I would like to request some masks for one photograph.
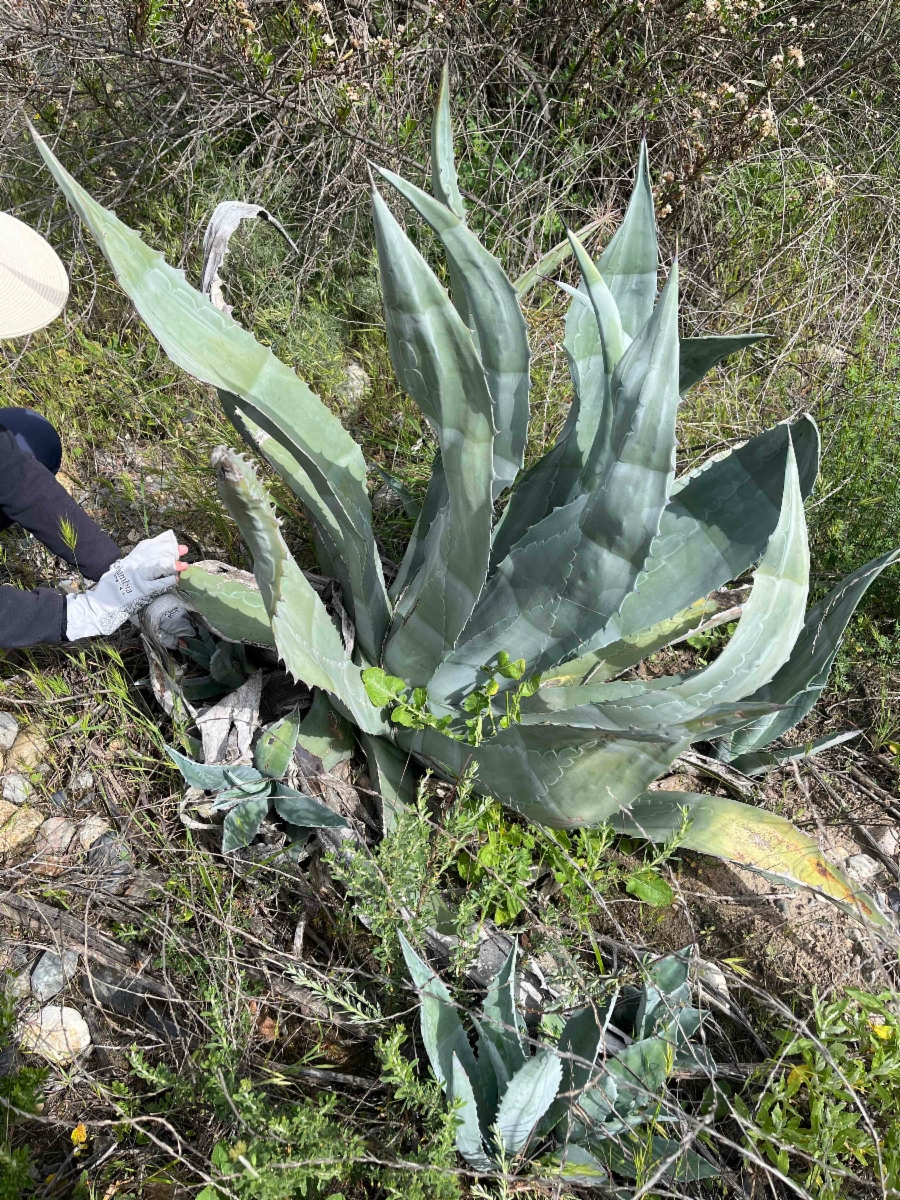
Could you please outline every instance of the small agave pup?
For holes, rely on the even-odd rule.
[[[356,729],[389,820],[415,761],[451,777],[473,769],[477,787],[535,821],[562,828],[606,823],[662,841],[691,819],[682,844],[821,891],[892,938],[893,927],[877,906],[822,856],[815,842],[772,813],[715,796],[647,790],[695,740],[713,741],[740,766],[763,771],[783,753],[765,748],[806,714],[825,684],[845,624],[868,584],[898,556],[891,553],[861,568],[806,614],[809,562],[803,504],[817,479],[819,440],[810,417],[777,426],[676,479],[675,430],[679,399],[715,362],[759,336],[678,338],[678,266],[673,263],[657,301],[658,248],[646,148],[641,148],[635,188],[621,226],[595,263],[574,233],[568,239],[582,276],[566,317],[565,345],[574,389],[568,420],[555,445],[521,475],[529,420],[529,346],[520,302],[541,268],[513,284],[468,226],[454,168],[446,74],[432,132],[432,195],[383,168],[379,176],[417,211],[435,233],[448,260],[450,297],[373,186],[374,220],[390,354],[399,382],[420,408],[438,442],[431,479],[400,570],[388,591],[375,544],[363,453],[325,405],[281,362],[74,182],[38,137],[37,146],[68,199],[96,237],[119,280],[172,361],[215,388],[238,433],[291,487],[309,519],[323,573],[337,579],[356,632],[352,657],[316,592],[293,559],[253,461],[225,447],[214,454],[220,493],[252,553],[258,591],[192,567],[181,576],[182,591],[217,635],[275,646],[292,676],[323,692]],[[711,665],[686,677],[615,682],[612,677],[695,628],[719,606],[714,593],[756,566],[752,589],[730,643]]]
[[[541,1157],[541,1164],[584,1186],[608,1184],[610,1171],[635,1179],[638,1159],[645,1179],[659,1170],[662,1179],[683,1182],[715,1177],[719,1171],[693,1149],[685,1148],[679,1127],[677,1141],[658,1132],[685,1115],[661,1093],[672,1069],[702,1065],[714,1071],[704,1048],[689,1043],[700,1027],[703,1014],[690,1004],[690,949],[648,965],[642,988],[613,989],[605,1001],[576,1010],[565,1023],[555,1046],[543,1044],[532,1050],[516,1007],[516,945],[490,985],[479,1020],[473,1020],[477,1039],[474,1051],[449,990],[400,933],[400,942],[410,975],[420,997],[420,1030],[430,1065],[449,1102],[457,1104],[457,1150],[473,1167],[484,1171],[500,1168],[502,1159]],[[656,1127],[649,1137],[642,1126]]]
[[[167,751],[189,785],[199,790],[214,793],[211,811],[225,811],[222,850],[226,853],[248,845],[256,835],[273,805],[278,815],[286,824],[294,843],[302,843],[313,829],[347,827],[347,821],[323,804],[280,781],[286,773],[299,735],[300,719],[296,710],[263,731],[256,744],[252,764],[219,765],[194,762],[170,746]]]

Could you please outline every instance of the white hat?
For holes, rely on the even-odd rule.
[[[13,338],[31,333],[49,324],[62,311],[68,295],[69,283],[65,268],[50,244],[36,231],[9,214],[0,212],[0,339]]]

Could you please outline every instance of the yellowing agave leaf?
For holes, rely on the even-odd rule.
[[[825,896],[854,917],[865,919],[888,944],[897,945],[897,934],[892,923],[871,898],[861,890],[841,871],[827,860],[813,839],[776,814],[722,797],[684,792],[655,791],[646,793],[629,808],[610,816],[609,823],[618,831],[660,842],[681,827],[684,810],[692,823],[681,843],[683,847],[729,861],[758,872],[775,881],[809,888]]]

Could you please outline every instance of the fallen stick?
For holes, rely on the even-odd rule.
[[[825,779],[814,765],[807,760],[806,767],[835,805],[839,816],[845,819],[852,829],[855,838],[871,855],[879,860],[896,879],[900,881],[900,868],[881,848],[875,840],[849,810],[843,800]]]

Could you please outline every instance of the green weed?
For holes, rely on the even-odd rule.
[[[21,1132],[29,1114],[39,1114],[43,1107],[43,1090],[48,1074],[47,1069],[28,1066],[21,1066],[0,1075],[0,1200],[20,1200],[34,1190],[32,1152],[28,1144],[22,1144]],[[14,1001],[5,990],[4,981],[0,981],[0,1050],[11,1049],[16,1020]]]
[[[751,1108],[738,1098],[735,1103],[747,1126],[747,1139],[785,1174],[797,1179],[818,1200],[836,1200],[856,1194],[857,1177],[876,1181],[880,1191],[889,1196],[900,1196],[900,1129],[895,1118],[900,1098],[900,1022],[895,991],[873,994],[848,987],[842,998],[828,1002],[816,1000],[809,1022],[809,1036],[786,1030],[780,1034],[782,1066]]]

